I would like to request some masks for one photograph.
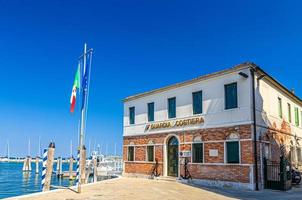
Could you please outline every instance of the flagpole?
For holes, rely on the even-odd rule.
[[[80,163],[82,163],[82,154],[84,138],[84,118],[85,113],[84,108],[81,108],[81,117],[80,130],[79,141],[80,159]],[[83,63],[83,70],[80,71],[85,72],[86,64],[86,57],[87,45],[85,42],[84,46]],[[81,193],[81,187],[82,167],[80,167],[79,170],[78,190],[78,193]],[[86,97],[81,97],[84,98]],[[83,81],[82,79],[81,81]]]

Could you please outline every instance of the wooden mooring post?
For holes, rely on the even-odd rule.
[[[93,161],[93,178],[94,182],[97,182],[97,158],[94,158]]]
[[[53,170],[54,155],[55,149],[55,143],[53,142],[52,141],[49,145],[49,147],[47,153],[47,160],[46,169],[45,182],[43,186],[43,191],[49,191],[50,189],[51,181],[51,177]]]
[[[36,168],[35,173],[38,174],[39,174],[39,158],[37,155],[35,162],[35,166]]]
[[[78,161],[77,176],[77,192],[80,193],[81,193],[81,185],[85,183],[86,167],[86,148],[83,144],[83,146],[80,146],[78,152]],[[79,176],[78,174],[79,172]]]
[[[81,184],[84,184],[86,179],[86,147],[83,145],[82,151],[80,152],[81,154],[80,166],[81,170],[80,179]]]
[[[31,158],[32,157],[28,156],[24,159],[23,164],[23,172],[27,172],[31,171]]]
[[[59,177],[62,177],[63,173],[62,168],[62,157],[58,157],[57,160],[57,172],[56,173],[58,174],[55,174]]]

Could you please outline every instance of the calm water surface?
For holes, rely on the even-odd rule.
[[[14,196],[27,194],[41,191],[41,171],[42,165],[40,162],[40,173],[35,175],[35,163],[32,163],[32,172],[22,172],[23,163],[15,163],[9,162],[11,163],[0,163],[0,199]],[[71,181],[70,182],[68,178],[60,179],[53,175],[51,185],[68,186],[75,185],[75,181]],[[63,171],[67,171],[69,167],[69,163],[63,163]],[[56,164],[54,164],[54,169],[56,169]],[[74,164],[74,170],[76,169]]]

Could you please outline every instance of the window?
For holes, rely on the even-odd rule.
[[[135,122],[135,107],[130,107],[129,110],[129,118],[130,124],[134,124]]]
[[[291,121],[291,106],[288,102],[288,120],[291,124],[292,119]]]
[[[193,163],[203,163],[203,143],[193,143],[192,146],[193,150],[192,159]]]
[[[296,150],[294,146],[292,146],[290,147],[289,158],[291,162],[296,162]]]
[[[128,161],[134,161],[134,146],[128,146]]]
[[[172,97],[174,98],[169,98],[168,101],[168,118],[175,118],[176,116],[176,97]]]
[[[202,112],[202,91],[200,91],[192,93],[193,99],[193,114],[201,114]]]
[[[300,123],[299,116],[299,111],[297,107],[295,107],[295,125],[298,126],[299,126],[299,121]]]
[[[239,163],[239,141],[227,141],[226,144],[227,163]]]
[[[264,155],[266,159],[270,159],[271,157],[271,152],[270,145],[267,143],[265,143],[264,146]]]
[[[282,100],[279,96],[278,101],[278,109],[279,117],[282,118]]]
[[[147,161],[150,162],[154,162],[154,146],[147,146]]]
[[[297,158],[299,163],[301,163],[302,161],[301,148],[299,147],[295,148],[297,149]]]
[[[233,83],[225,85],[225,109],[229,109],[236,108],[238,107],[237,96],[237,83]]]
[[[154,121],[154,102],[150,102],[152,103],[148,103],[148,120],[149,122]]]

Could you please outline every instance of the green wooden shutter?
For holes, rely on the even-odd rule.
[[[129,146],[128,149],[128,161],[134,161],[134,147],[133,146]]]
[[[149,122],[154,121],[154,102],[150,103],[148,103],[148,120]]]
[[[193,114],[201,114],[202,112],[202,91],[197,91],[199,92],[195,92],[191,95],[193,95]]]
[[[292,119],[291,121],[291,106],[288,102],[288,120],[291,124]]]
[[[280,98],[278,98],[278,113],[280,118],[282,118],[282,99]]]
[[[171,118],[175,118],[176,116],[176,99],[174,96],[173,98],[169,98],[168,101],[168,117]]]
[[[230,109],[239,107],[238,106],[238,102],[237,98],[238,100],[237,93],[237,83],[233,83],[225,85],[225,109]]]
[[[226,142],[227,150],[227,163],[239,163],[239,142],[237,141],[233,141],[231,142]]]
[[[154,146],[147,146],[147,152],[148,160],[149,162],[153,162],[154,160]]]
[[[295,125],[298,126],[299,126],[299,120],[300,122],[299,117],[299,111],[297,107],[295,109]]]
[[[130,107],[129,110],[129,116],[130,120],[129,118],[130,124],[134,124],[135,122],[135,107]]]
[[[197,144],[193,144],[193,163],[202,163],[203,161],[203,144],[201,143],[195,143]]]

